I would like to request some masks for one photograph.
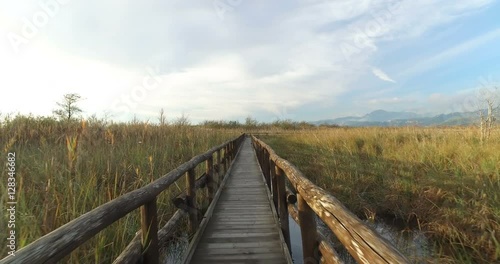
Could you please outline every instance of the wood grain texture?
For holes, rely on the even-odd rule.
[[[227,182],[224,186],[213,213],[191,259],[191,263],[287,263],[279,233],[279,227],[273,215],[262,174],[249,139],[247,138],[235,160]]]

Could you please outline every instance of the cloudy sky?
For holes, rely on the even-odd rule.
[[[86,115],[109,116],[116,120],[127,120],[135,115],[141,119],[155,120],[162,107],[170,120],[185,114],[194,122],[208,119],[242,120],[249,115],[264,121],[288,119],[309,121],[351,115],[361,115],[377,109],[414,111],[420,113],[436,113],[472,110],[469,102],[478,89],[500,81],[500,2],[492,0],[299,0],[290,1],[238,0],[145,0],[141,1],[51,0],[0,0],[0,114],[15,113],[49,115],[65,93],[79,93],[84,99],[79,103]]]

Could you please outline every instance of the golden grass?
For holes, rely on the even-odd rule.
[[[240,134],[232,131],[212,130],[182,125],[157,126],[145,123],[118,124],[106,124],[98,119],[80,123],[60,123],[50,118],[17,116],[16,118],[4,120],[0,128],[0,157],[7,157],[7,152],[16,151],[17,206],[17,245],[22,247],[86,212],[117,197],[142,186],[167,173],[192,157],[228,140]],[[139,212],[131,214],[115,223],[81,246],[62,262],[68,263],[109,263],[123,250],[139,228]],[[171,204],[170,199],[184,188],[184,180],[179,180],[179,186],[173,185],[158,198],[160,226],[165,224],[175,210]],[[2,213],[0,227],[6,227],[7,216]],[[0,250],[0,257],[6,256],[8,250],[3,246]],[[1,180],[0,185],[1,190],[6,190],[7,181]],[[2,195],[1,206],[6,205],[6,196]],[[198,168],[198,176],[204,168],[204,164]],[[0,208],[4,213],[6,208]]]
[[[421,227],[438,246],[440,253],[436,258],[443,260],[447,259],[459,263],[487,263],[500,261],[500,130],[493,130],[490,141],[481,143],[479,139],[479,130],[473,127],[433,128],[407,128],[348,128],[324,129],[278,135],[263,135],[262,139],[275,149],[279,155],[295,164],[312,180],[320,186],[330,191],[351,210],[362,218],[368,216],[389,216],[405,220],[410,225]]]

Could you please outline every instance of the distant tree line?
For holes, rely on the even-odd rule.
[[[212,120],[205,121],[200,124],[200,126],[217,129],[230,129],[263,130],[278,129],[289,130],[293,130],[310,129],[318,127],[313,124],[304,121],[300,121],[300,122],[287,119],[282,120],[280,119],[268,123],[260,122],[248,116],[243,124],[238,121]],[[336,125],[320,125],[320,127],[339,127]]]
[[[62,101],[57,103],[57,107],[53,112],[53,117],[35,117],[31,115],[26,116],[18,115],[14,117],[11,115],[3,116],[3,121],[0,119],[0,125],[8,123],[12,124],[19,123],[32,122],[36,120],[38,124],[52,124],[59,123],[65,127],[80,126],[80,123],[85,121],[91,123],[105,126],[114,124],[107,114],[102,120],[93,115],[85,119],[81,114],[83,111],[77,104],[83,99],[80,95],[73,93],[63,95]],[[270,130],[274,129],[291,130],[299,130],[316,128],[316,125],[303,121],[295,121],[288,119],[280,119],[270,122],[260,122],[248,115],[243,123],[233,120],[212,120],[204,121],[196,126],[217,129],[233,129],[256,130]],[[166,118],[163,108],[159,112],[158,120],[159,126],[193,126],[188,116],[184,114],[176,119],[169,122]],[[145,124],[155,125],[154,123],[150,123],[149,120],[145,121],[141,121],[135,117],[126,124],[134,125]],[[318,127],[339,127],[336,125],[321,125]]]

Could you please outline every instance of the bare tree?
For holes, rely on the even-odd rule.
[[[500,103],[499,86],[493,86],[491,87],[485,87],[479,91],[479,105],[480,125],[481,141],[488,140],[491,134],[491,131],[496,120],[495,114],[500,108]]]
[[[167,124],[167,122],[166,117],[164,113],[164,109],[162,108],[161,108],[158,119],[159,121],[160,126],[163,126]]]
[[[59,109],[54,110],[53,112],[55,116],[62,120],[70,121],[83,111],[77,106],[77,102],[81,101],[81,96],[77,94],[73,93],[69,93],[71,94],[65,94],[62,102],[57,102]]]
[[[245,120],[245,125],[248,129],[255,128],[258,126],[258,121],[250,116],[247,116]]]
[[[189,121],[189,116],[184,113],[181,113],[183,114],[174,121],[174,125],[183,127],[186,126],[190,126],[191,124],[190,119]]]

